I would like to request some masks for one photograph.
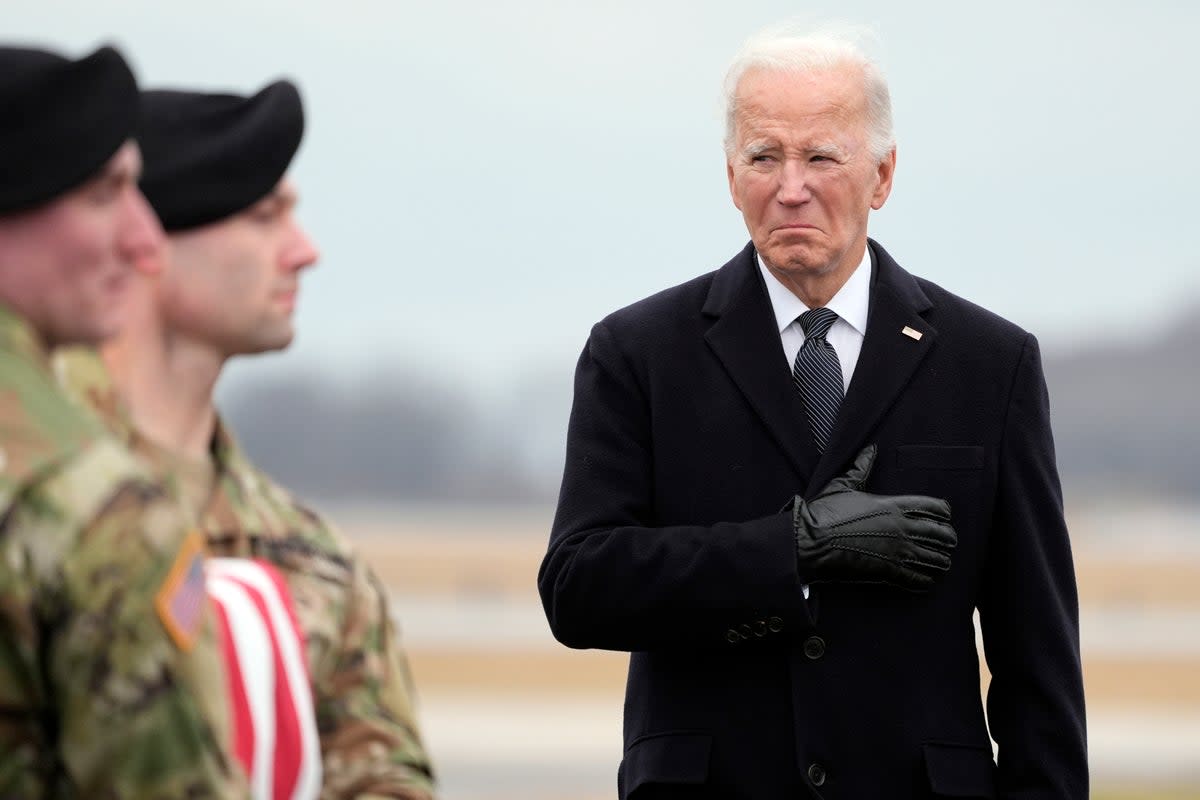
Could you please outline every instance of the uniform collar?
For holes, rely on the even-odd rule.
[[[29,322],[4,305],[0,304],[0,349],[14,354],[25,360],[33,362],[49,370],[49,350],[44,341]]]

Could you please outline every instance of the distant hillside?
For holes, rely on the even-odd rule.
[[[227,399],[226,409],[247,448],[267,469],[301,493],[321,498],[370,501],[425,500],[470,502],[551,501],[557,490],[570,397],[570,365],[513,385],[511,399],[500,408],[475,402],[455,386],[440,384],[418,374],[374,374],[357,386],[334,385],[316,375],[299,375],[237,387]],[[1046,352],[1045,363],[1063,482],[1072,501],[1111,491],[1200,500],[1200,308],[1199,303],[1160,334],[1146,340],[1103,341],[1067,352]]]
[[[1109,341],[1068,353],[1048,354],[1045,363],[1061,471],[1067,488],[1098,491],[1109,489],[1134,490],[1200,499],[1200,304],[1195,304],[1157,336],[1145,340]]]

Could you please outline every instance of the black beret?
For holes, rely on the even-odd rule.
[[[136,80],[121,54],[107,46],[76,62],[42,50],[0,47],[0,214],[30,209],[49,201],[92,178],[135,131],[139,102]]]
[[[155,90],[142,92],[142,114],[138,137],[143,157],[142,190],[167,231],[176,231],[216,222],[245,209],[270,193],[283,177],[301,141],[304,125],[303,108],[298,90],[290,81],[277,81],[250,97],[170,90]]]

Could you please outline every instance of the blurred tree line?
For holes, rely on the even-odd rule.
[[[557,492],[571,392],[571,364],[518,380],[503,403],[474,401],[462,388],[413,371],[380,369],[353,386],[330,381],[319,374],[294,374],[239,384],[224,397],[224,408],[245,446],[269,471],[300,494],[322,500],[380,503],[418,501],[476,504],[552,502]],[[1077,500],[1112,491],[1164,500],[1200,502],[1200,303],[1149,337],[1120,339],[1120,330],[1069,349],[1043,349],[1060,467],[1068,498]]]

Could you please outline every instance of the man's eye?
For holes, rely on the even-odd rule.
[[[751,163],[766,163],[774,160],[773,156],[765,154],[759,154],[751,157]]]

